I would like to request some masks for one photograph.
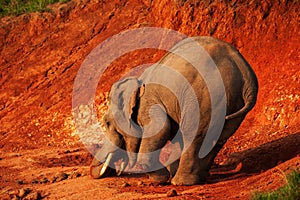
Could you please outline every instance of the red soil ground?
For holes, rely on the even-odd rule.
[[[179,194],[172,199],[249,199],[254,191],[263,191],[274,190],[285,183],[285,173],[300,166],[300,110],[299,25],[299,14],[300,2],[296,0],[210,1],[161,1],[157,0],[107,1],[82,1],[76,0],[65,4],[56,4],[51,6],[52,12],[26,14],[16,17],[5,17],[0,20],[0,123],[0,199],[8,199],[16,197],[21,189],[25,189],[26,197],[36,199],[40,196],[46,199],[89,199],[93,198],[126,199],[155,199],[168,198],[167,193],[173,188]],[[258,101],[254,109],[250,112],[242,125],[218,155],[206,184],[193,186],[152,186],[144,175],[127,175],[97,180],[91,179],[88,174],[88,166],[92,158],[90,154],[84,147],[76,134],[72,114],[72,92],[75,77],[84,59],[96,46],[109,37],[126,30],[147,26],[169,28],[190,36],[201,35],[209,35],[226,41],[236,46],[252,66],[258,77],[260,87]],[[159,60],[164,52],[155,50],[143,50],[130,53],[114,61],[99,82],[96,100],[97,106],[105,101],[105,94],[113,83],[135,66]],[[99,106],[98,109],[100,117],[104,107]]]

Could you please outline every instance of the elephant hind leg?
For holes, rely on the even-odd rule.
[[[200,141],[193,141],[191,147],[184,152],[180,160],[179,167],[177,172],[175,176],[172,180],[172,184],[177,185],[189,185],[200,184],[205,182],[207,176],[209,176],[209,171],[212,165],[215,158],[226,142],[234,133],[237,130],[244,118],[244,116],[232,119],[225,122],[221,135],[216,144],[213,148],[208,155],[200,159],[199,154],[200,147],[199,146]]]
[[[209,154],[204,158],[203,158],[201,162],[205,163],[205,165],[203,165],[203,171],[209,171],[213,163],[215,158],[219,152],[225,144],[230,137],[234,134],[240,125],[243,120],[245,116],[240,116],[242,117],[232,119],[225,122],[224,127],[220,136],[217,143],[216,144]]]

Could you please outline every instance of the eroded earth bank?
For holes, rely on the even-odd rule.
[[[298,0],[274,0],[196,1],[124,0],[103,1],[75,0],[64,4],[57,4],[50,6],[51,12],[25,14],[15,17],[5,17],[0,19],[0,91],[0,199],[7,199],[19,197],[37,199],[90,199],[94,198],[123,199],[155,199],[166,198],[173,188],[178,194],[172,199],[249,199],[254,191],[263,191],[274,190],[285,183],[284,173],[300,166],[300,103],[299,20],[299,12],[300,4]],[[256,72],[259,82],[259,92],[258,101],[254,109],[250,112],[240,128],[230,139],[217,157],[206,184],[193,186],[152,186],[145,175],[124,175],[120,177],[94,180],[89,177],[88,166],[92,158],[76,134],[72,113],[72,97],[74,81],[80,67],[87,55],[99,44],[106,39],[123,31],[143,27],[162,27],[178,31],[189,36],[202,35],[210,35],[233,44],[244,56]],[[158,61],[165,52],[151,49],[131,52],[115,60],[104,73],[98,85],[96,100],[98,115],[100,119],[106,107],[106,97],[112,83],[137,66]],[[86,124],[93,123],[95,119],[86,118]],[[90,108],[85,108],[88,117]]]

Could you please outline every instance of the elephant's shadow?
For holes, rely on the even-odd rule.
[[[261,146],[236,153],[232,153],[223,165],[213,166],[211,170],[211,175],[207,181],[212,183],[227,180],[235,179],[239,177],[248,176],[252,174],[259,173],[265,171],[274,167],[281,163],[282,163],[295,157],[300,154],[300,132],[299,132],[262,145]]]

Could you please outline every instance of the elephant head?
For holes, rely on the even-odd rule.
[[[109,107],[103,119],[106,130],[105,133],[106,138],[103,146],[97,153],[91,165],[91,175],[95,178],[99,178],[105,175],[109,175],[113,170],[110,166],[116,161],[123,159],[122,166],[120,172],[126,167],[129,161],[129,167],[132,168],[136,162],[141,140],[142,131],[141,127],[136,123],[137,115],[138,101],[143,93],[143,87],[140,82],[135,78],[127,78],[117,82],[112,86],[109,97]]]

